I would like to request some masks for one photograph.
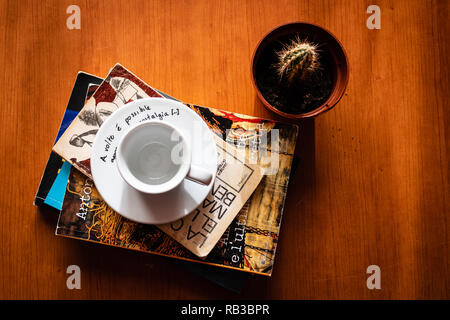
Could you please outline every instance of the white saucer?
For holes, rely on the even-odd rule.
[[[91,157],[91,170],[95,185],[102,197],[112,209],[128,219],[141,223],[150,224],[163,224],[177,220],[187,215],[202,203],[211,190],[215,179],[217,167],[217,150],[212,132],[198,114],[180,102],[162,98],[146,98],[129,103],[114,112],[101,126],[94,140]],[[143,121],[151,121],[153,116],[155,120],[167,121],[178,129],[191,142],[192,154],[192,164],[197,165],[210,172],[213,176],[211,183],[206,186],[186,179],[176,188],[166,193],[154,195],[140,192],[130,186],[119,173],[115,159],[115,151],[123,135],[131,125]]]

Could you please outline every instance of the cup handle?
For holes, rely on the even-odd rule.
[[[186,177],[188,179],[195,182],[205,185],[209,185],[213,177],[211,173],[197,166],[193,165],[191,165],[190,169]]]

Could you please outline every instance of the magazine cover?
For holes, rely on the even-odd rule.
[[[229,226],[207,257],[203,259],[197,257],[179,243],[155,226],[139,224],[126,219],[112,210],[101,198],[96,190],[92,180],[77,170],[72,169],[63,206],[56,230],[57,235],[75,238],[187,260],[270,276],[273,268],[284,204],[291,168],[296,139],[298,130],[297,126],[198,106],[190,105],[206,122],[211,129],[226,142],[234,145],[238,144],[250,158],[264,141],[265,150],[257,154],[256,162],[263,167],[268,164],[266,173],[252,195]],[[170,224],[172,229],[177,230],[190,221],[179,220]],[[276,146],[272,144],[273,137],[278,138]],[[273,159],[277,159],[275,168],[273,168]],[[212,225],[205,224],[206,230]]]

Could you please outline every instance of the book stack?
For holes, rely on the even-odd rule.
[[[127,219],[112,210],[99,194],[90,176],[90,152],[95,135],[105,119],[117,109],[131,101],[148,97],[161,97],[176,100],[166,94],[149,86],[120,64],[116,64],[104,79],[82,72],[78,73],[56,140],[35,198],[35,206],[49,206],[60,211],[56,231],[57,235],[140,251],[197,263],[189,265],[188,269],[207,270],[205,277],[216,278],[216,282],[228,283],[227,279],[238,278],[239,271],[268,276],[272,275],[287,188],[292,167],[298,130],[297,126],[192,104],[186,104],[204,120],[218,141],[239,148],[248,162],[254,151],[259,151],[251,163],[242,163],[252,171],[251,181],[246,188],[238,188],[225,178],[219,181],[240,196],[239,206],[230,208],[212,196],[208,199],[194,212],[181,219],[165,225],[155,225],[141,224]],[[201,220],[201,212],[206,212],[207,222]],[[262,139],[261,131],[267,135]],[[232,170],[233,166],[228,166],[228,170]]]

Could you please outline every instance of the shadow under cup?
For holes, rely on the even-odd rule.
[[[117,162],[120,173],[126,182],[137,190],[148,193],[160,193],[165,192],[177,186],[184,178],[188,172],[190,165],[190,153],[186,142],[177,129],[166,123],[157,121],[151,121],[138,124],[127,132],[122,139],[119,145],[117,153]]]

